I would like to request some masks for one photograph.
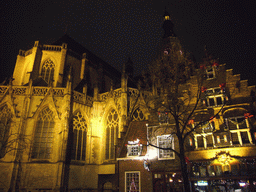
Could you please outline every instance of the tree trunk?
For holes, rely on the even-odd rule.
[[[180,162],[182,174],[183,179],[183,183],[185,192],[189,192],[191,191],[189,179],[188,174],[187,165],[185,159],[185,155],[184,144],[182,138],[180,139],[179,137],[180,156]]]

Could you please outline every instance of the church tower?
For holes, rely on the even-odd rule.
[[[175,46],[173,45],[178,45],[180,49],[181,47],[180,42],[175,33],[174,32],[174,25],[172,21],[171,20],[170,14],[165,10],[163,17],[163,24],[162,28],[164,29],[164,33],[161,45],[161,54],[159,55],[165,54],[165,55],[170,53],[170,50]]]

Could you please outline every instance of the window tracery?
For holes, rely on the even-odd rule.
[[[81,112],[78,112],[74,115],[73,120],[73,144],[72,157],[70,157],[74,160],[78,160],[85,161],[86,155],[86,147],[87,129],[87,124],[85,119]]]
[[[133,116],[132,120],[133,118],[133,121],[141,121],[145,120],[145,119],[144,115],[140,108],[137,108],[134,112],[132,118]]]
[[[48,107],[43,110],[40,113],[37,120],[36,125],[34,138],[34,142],[32,152],[32,159],[50,159],[50,156],[52,152],[52,145],[54,129],[54,124],[55,124],[54,120],[54,116],[52,111],[51,111]]]
[[[115,158],[115,142],[114,142],[117,137],[118,134],[119,118],[117,113],[113,108],[108,115],[107,118],[106,136],[106,143],[105,158],[106,160],[110,160]]]
[[[54,74],[54,70],[55,66],[52,60],[49,59],[45,61],[42,67],[41,75],[44,80],[49,84],[52,79],[53,81]]]

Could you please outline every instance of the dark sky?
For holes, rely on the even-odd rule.
[[[33,46],[34,41],[39,40],[41,43],[48,44],[52,43],[67,32],[73,38],[101,58],[114,66],[120,70],[123,63],[131,57],[135,65],[137,75],[154,58],[157,52],[157,48],[163,35],[162,27],[164,8],[166,5],[167,11],[171,14],[171,18],[175,26],[174,30],[176,34],[180,39],[185,49],[193,53],[197,59],[201,58],[203,54],[205,44],[209,53],[213,54],[214,57],[219,58],[220,63],[226,63],[228,68],[234,68],[234,73],[240,73],[243,79],[249,79],[249,84],[256,84],[255,49],[255,31],[256,17],[255,10],[256,6],[254,1],[222,0],[175,0],[171,1],[155,0],[74,0],[70,1],[50,0],[2,0],[0,4],[1,8],[0,37],[0,45],[1,49],[0,62],[0,80],[12,74],[19,49],[27,50]]]

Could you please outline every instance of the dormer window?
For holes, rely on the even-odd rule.
[[[128,141],[127,148],[127,156],[140,156],[142,151],[142,144],[139,143],[140,140],[138,139],[134,141]]]
[[[206,77],[207,79],[211,79],[215,78],[215,71],[214,67],[210,66],[209,65],[206,69]]]

